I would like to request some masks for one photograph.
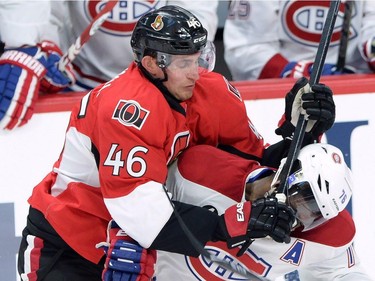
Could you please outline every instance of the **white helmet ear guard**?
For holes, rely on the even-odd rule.
[[[352,195],[352,191],[353,183],[351,170],[347,167],[341,150],[334,146],[327,144],[317,143],[306,146],[302,148],[297,159],[292,168],[292,173],[288,179],[289,190],[288,203],[296,212],[297,219],[301,222],[304,227],[304,231],[314,228],[318,226],[332,218],[336,217],[338,213],[345,209]]]

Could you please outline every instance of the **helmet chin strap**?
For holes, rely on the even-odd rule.
[[[146,69],[141,63],[138,63],[138,66],[144,75],[151,81],[155,84],[157,85],[160,83],[168,81],[168,75],[166,71],[166,67],[164,66],[158,65],[159,67],[162,71],[164,75],[164,79],[156,78],[148,71]]]
[[[164,76],[164,79],[160,79],[159,78],[160,82],[164,82],[168,81],[168,76],[166,72],[166,67],[161,67],[159,66],[163,72]]]
[[[146,69],[141,63],[138,63],[138,66],[139,68],[146,77],[152,82],[157,85],[168,80],[168,76],[166,72],[165,67],[161,67],[159,66],[163,72],[164,76],[164,79],[156,78],[148,71]]]

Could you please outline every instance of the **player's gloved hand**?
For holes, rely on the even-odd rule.
[[[150,281],[154,273],[154,266],[156,262],[156,251],[145,249],[127,235],[126,235],[124,231],[120,229],[118,225],[112,220],[109,224],[107,232],[107,241],[96,245],[97,248],[103,248],[106,255],[105,267],[102,276],[102,281]]]
[[[311,73],[313,63],[312,61],[302,60],[303,61],[294,62],[290,62],[286,65],[282,71],[280,76],[281,78],[285,78],[289,77],[294,78],[309,77]],[[346,66],[341,70],[337,70],[337,69],[336,65],[327,63],[323,65],[322,73],[320,73],[324,76],[325,75],[334,75],[349,74],[353,74],[357,71],[352,67],[350,66]]]
[[[363,48],[363,53],[366,60],[370,69],[374,72],[375,72],[375,36],[371,38],[364,43]]]
[[[306,132],[311,134],[312,138],[316,140],[334,124],[335,118],[335,103],[334,103],[332,90],[327,86],[323,84],[317,84],[310,87],[308,81],[304,76],[303,78],[298,79],[292,89],[285,97],[285,111],[284,115],[279,122],[279,127],[275,130],[276,134],[281,135],[285,138],[291,138],[295,130],[298,120],[300,114],[304,114],[308,121],[306,128]]]
[[[61,52],[55,44],[46,41],[34,46],[5,50],[0,59],[0,129],[6,129],[10,130],[23,125],[28,122],[32,115],[34,110],[34,104],[37,99],[40,90],[52,92],[58,91],[75,82],[75,78],[70,64],[66,67],[67,71],[64,74],[58,71],[57,64]]]
[[[64,72],[61,72],[58,67],[58,64],[63,54],[60,48],[54,43],[50,41],[45,40],[38,44],[38,46],[43,54],[44,54],[45,60],[43,63],[47,70],[46,74],[43,78],[41,82],[41,86],[40,91],[48,93],[52,93],[60,91],[67,87],[72,85],[76,83],[76,78],[71,63],[68,63],[65,68]]]
[[[32,116],[35,102],[39,91],[40,81],[46,72],[45,66],[38,60],[39,48],[35,47],[29,47],[11,50],[7,50],[0,56],[0,129],[8,129],[10,130],[17,126],[21,126],[27,122]]]
[[[292,226],[295,220],[295,214],[294,210],[282,202],[278,202],[277,198],[273,197],[259,198],[253,202],[248,201],[237,204],[227,209],[220,219],[219,226],[219,239],[227,242],[228,248],[232,248],[246,244],[249,246],[249,241],[255,238],[261,238],[269,236],[275,241],[281,243],[283,242],[288,243],[290,242],[290,234]]]

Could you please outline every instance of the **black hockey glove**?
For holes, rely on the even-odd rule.
[[[290,234],[292,226],[295,220],[295,211],[284,203],[280,202],[275,197],[259,198],[252,203],[249,201],[237,204],[227,209],[224,214],[220,217],[219,226],[217,230],[216,237],[220,240],[226,241],[228,248],[233,248],[242,245],[246,243],[247,247],[250,245],[249,241],[255,238],[261,238],[269,236],[278,243],[290,243]]]
[[[277,135],[282,135],[284,139],[292,137],[300,114],[306,115],[308,122],[306,128],[306,132],[310,134],[315,141],[334,124],[335,118],[335,104],[333,98],[331,89],[327,86],[323,84],[317,84],[310,87],[308,81],[305,77],[301,77],[295,84],[289,93],[285,96],[285,112],[283,118],[279,121],[279,126],[275,131]]]

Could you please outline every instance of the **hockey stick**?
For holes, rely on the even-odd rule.
[[[260,275],[245,268],[240,265],[236,265],[233,261],[221,259],[209,253],[200,243],[186,225],[176,209],[171,199],[168,194],[167,188],[164,185],[164,190],[167,197],[173,209],[173,211],[182,229],[190,241],[195,250],[201,254],[202,256],[211,261],[230,271],[237,273],[243,277],[248,278],[245,280],[254,281],[269,281],[271,280],[261,276]]]
[[[340,4],[340,0],[331,0],[329,9],[316,55],[313,65],[312,70],[309,81],[310,85],[318,84],[321,75],[325,60],[328,50],[337,16]],[[293,164],[299,153],[302,143],[305,131],[307,125],[307,121],[304,116],[305,115],[300,114],[295,130],[288,153],[286,161],[280,173],[279,178],[279,182],[280,184],[277,190],[279,194],[285,194],[288,199],[288,178],[290,174]]]
[[[83,46],[100,27],[108,17],[116,4],[117,4],[118,0],[109,0],[107,4],[104,7],[94,18],[72,45],[70,46],[68,50],[61,58],[59,62],[59,70],[63,72],[65,69],[66,65],[74,60],[81,50]]]
[[[336,66],[336,71],[340,72],[344,69],[346,62],[346,58],[347,48],[349,40],[350,34],[350,25],[353,7],[354,3],[350,0],[349,0],[345,2],[345,8],[342,27],[341,34],[339,49],[338,54],[338,58]]]

